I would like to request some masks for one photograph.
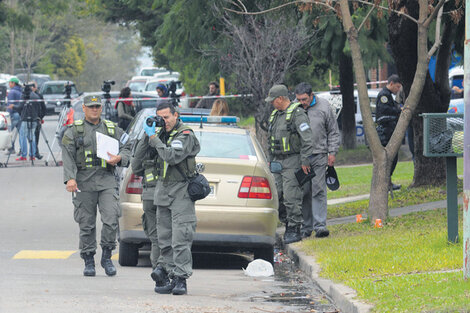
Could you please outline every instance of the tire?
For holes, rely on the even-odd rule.
[[[262,259],[271,263],[271,264],[275,263],[273,262],[274,254],[274,249],[271,245],[271,247],[263,248],[261,248],[254,250],[254,259]]]
[[[138,245],[129,243],[126,243],[122,241],[120,241],[119,246],[119,259],[118,261],[121,266],[136,266],[138,262],[139,253],[138,249]]]

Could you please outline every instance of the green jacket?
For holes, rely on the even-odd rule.
[[[192,130],[181,122],[179,120],[173,129],[169,134],[165,134],[157,129],[157,135],[149,139],[149,145],[157,150],[157,163],[162,164],[158,174],[156,190],[155,203],[165,206],[171,204],[171,194],[183,190],[187,193],[187,185],[186,178],[194,175],[195,171],[195,157],[200,150],[199,142]],[[177,165],[187,177],[183,177],[176,168]]]
[[[313,154],[313,134],[309,124],[309,120],[304,110],[299,103],[291,103],[287,109],[283,111],[278,110],[274,110],[271,115],[269,123],[269,128],[268,132],[269,136],[269,151],[270,161],[278,159],[283,159],[289,156],[299,155],[300,159],[301,165],[310,165],[309,157]]]
[[[96,125],[84,120],[78,120],[68,127],[64,134],[62,141],[62,154],[64,174],[64,183],[71,179],[76,179],[80,191],[98,191],[117,187],[117,182],[114,175],[114,168],[103,160],[96,157],[96,132],[98,132],[113,137],[119,141],[119,154],[122,159],[119,165],[124,167],[128,165],[131,153],[131,144],[123,130],[110,121],[102,120]]]

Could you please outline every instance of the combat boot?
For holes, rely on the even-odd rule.
[[[170,282],[170,280],[166,271],[161,265],[157,265],[157,267],[152,271],[151,276],[152,278],[155,282],[155,286],[154,290],[156,293],[163,294],[170,294],[174,286],[173,282]]]
[[[186,279],[182,277],[178,276],[176,276],[173,280],[174,287],[172,290],[172,294],[175,295],[182,295],[187,294],[187,288]]]
[[[116,275],[117,272],[111,260],[112,250],[108,248],[103,248],[101,261],[101,265],[105,270],[106,275],[108,276],[112,276]]]
[[[94,253],[88,252],[89,253],[85,253],[81,254],[81,256],[84,260],[85,264],[85,267],[83,273],[84,276],[94,276],[96,275],[94,257]]]
[[[285,234],[284,235],[284,243],[287,244],[288,244],[300,241],[302,238],[300,231],[300,226],[298,225],[296,226],[288,226]]]

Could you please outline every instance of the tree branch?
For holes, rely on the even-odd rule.
[[[357,27],[357,32],[360,32],[361,29],[373,11],[376,7],[375,4],[369,11],[358,28]]]
[[[445,0],[440,0],[439,2],[434,9],[432,13],[428,16],[426,20],[424,21],[423,26],[427,28],[431,22],[432,22],[439,12],[441,12],[442,15],[441,9],[445,3],[447,1]]]
[[[224,10],[238,14],[253,15],[257,15],[262,14],[280,9],[280,8],[288,6],[293,4],[304,3],[309,3],[321,5],[325,6],[331,10],[335,10],[335,8],[330,5],[327,4],[320,1],[305,0],[301,0],[293,1],[280,5],[276,7],[256,12],[248,12],[245,7],[241,1],[242,0],[236,0],[242,4],[245,10],[246,11],[239,11],[224,7]],[[234,3],[236,5],[240,7],[241,6]]]
[[[432,58],[431,57],[435,52],[441,44],[442,40],[441,34],[440,33],[441,27],[441,23],[443,11],[443,7],[442,6],[439,10],[436,20],[435,42],[431,48],[428,53],[428,58]]]
[[[368,5],[372,5],[378,8],[380,8],[386,10],[390,12],[393,12],[401,16],[403,16],[409,19],[418,24],[418,20],[417,20],[411,16],[400,11],[394,10],[388,7],[381,6],[374,3],[371,3],[367,1],[361,0],[354,0],[354,1]]]

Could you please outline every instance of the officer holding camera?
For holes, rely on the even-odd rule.
[[[64,174],[64,181],[67,191],[72,192],[74,208],[74,218],[80,227],[79,240],[80,254],[85,263],[84,276],[95,276],[95,270],[94,255],[97,247],[96,238],[96,218],[98,205],[103,225],[101,232],[101,243],[102,251],[101,265],[105,270],[106,275],[113,276],[117,273],[111,259],[112,250],[116,248],[116,236],[118,228],[118,219],[121,214],[119,203],[118,185],[114,175],[116,165],[127,166],[130,159],[131,144],[126,133],[113,122],[101,119],[102,107],[101,98],[97,96],[85,96],[82,107],[85,114],[85,119],[76,121],[66,130],[62,140],[62,151]],[[109,159],[107,160],[97,157],[96,132],[115,138],[119,141],[119,155],[113,155],[108,152]]]
[[[155,160],[157,181],[155,193],[154,202],[157,206],[157,218],[158,242],[160,249],[160,255],[156,268],[152,271],[151,276],[156,283],[155,292],[162,294],[182,295],[187,293],[186,279],[192,275],[192,261],[191,248],[196,225],[195,206],[188,193],[188,179],[196,174],[196,166],[195,157],[200,150],[200,145],[191,128],[183,124],[178,118],[178,114],[173,105],[166,103],[157,106],[157,116],[147,118],[144,122],[144,129],[148,137],[149,146],[155,149],[157,153]]]

